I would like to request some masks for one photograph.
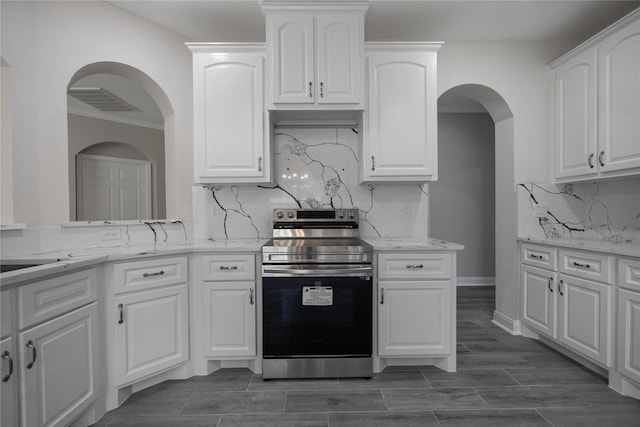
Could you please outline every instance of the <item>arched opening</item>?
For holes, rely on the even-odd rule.
[[[166,156],[174,142],[174,113],[167,96],[154,80],[141,71],[125,64],[110,62],[101,62],[88,65],[77,71],[68,84],[68,123],[69,192],[70,196],[69,211],[70,220],[78,220],[77,187],[76,156],[88,147],[100,150],[107,148],[108,152],[117,152],[114,157],[138,159],[133,153],[138,153],[151,164],[151,208],[146,219],[158,219],[167,217],[167,193],[171,191],[166,185],[173,173],[173,169],[170,156]],[[111,146],[97,145],[105,142],[112,142]],[[82,217],[82,220],[99,219]],[[101,106],[106,101],[106,107]],[[127,111],[127,106],[133,107]]]
[[[510,320],[519,318],[516,266],[517,257],[516,240],[513,115],[506,101],[493,89],[477,84],[455,86],[442,94],[439,101],[439,116],[442,106],[441,127],[438,134],[445,138],[439,140],[439,151],[451,158],[439,160],[439,182],[430,185],[430,203],[432,215],[430,215],[430,234],[448,240],[459,242],[470,248],[461,253],[458,268],[461,284],[482,284],[495,283],[495,310],[492,316],[495,323],[512,332],[519,332],[519,327]],[[440,235],[438,228],[449,229],[454,236]],[[502,316],[505,312],[516,316]],[[487,159],[487,151],[493,154]],[[437,221],[444,221],[442,226]]]

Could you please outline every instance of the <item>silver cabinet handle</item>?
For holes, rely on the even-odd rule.
[[[371,171],[375,171],[375,158],[372,154],[371,159]]]
[[[405,267],[408,269],[420,269],[424,268],[423,264],[416,264],[412,265],[408,264]]]
[[[36,361],[37,357],[37,352],[34,344],[32,340],[29,340],[26,345],[27,348],[31,350],[32,354],[32,359],[26,366],[27,369],[31,369]]]
[[[550,277],[548,280],[548,288],[551,293],[553,293],[553,286],[552,288],[553,281],[553,277]]]
[[[563,280],[560,280],[558,283],[558,288],[557,286],[558,291],[562,297],[563,295],[564,297],[564,293],[562,291],[562,287],[561,289],[563,282],[564,284]]]
[[[8,374],[2,377],[2,382],[8,382],[13,373],[13,360],[10,355],[9,351],[4,351],[1,357],[3,361],[7,360],[9,364],[9,370]]]
[[[145,273],[142,275],[144,278],[156,276],[160,276],[165,274],[165,271],[161,270],[161,271],[150,273]]]
[[[598,160],[601,167],[603,167],[605,166],[604,159],[605,151],[601,151],[598,157]]]
[[[591,267],[590,264],[585,264],[577,262],[574,261],[573,264],[574,266],[581,267],[588,269],[592,268]]]
[[[543,256],[534,254],[530,254],[530,257],[535,259],[539,259],[542,260],[543,258]]]
[[[119,324],[123,324],[124,322],[124,306],[122,303],[118,305],[119,315],[118,325]]]
[[[324,83],[322,82],[320,82],[320,98],[323,98],[324,97],[323,92]]]
[[[262,157],[259,157],[258,160],[258,171],[261,172],[262,172]]]
[[[308,88],[309,92],[308,95],[311,99],[313,97],[312,90],[312,82],[309,82],[308,84]]]
[[[254,290],[255,289],[251,288],[248,290],[250,291],[249,296],[250,301],[250,305],[254,305]]]
[[[591,169],[593,169],[594,168],[593,159],[595,155],[594,153],[591,153],[588,158],[588,164]]]
[[[384,288],[381,288],[380,291],[380,303],[381,305],[384,304]]]
[[[226,266],[222,265],[218,268],[221,270],[237,270],[238,268],[238,266],[236,265],[230,266]]]

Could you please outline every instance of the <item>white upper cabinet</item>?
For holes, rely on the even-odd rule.
[[[264,45],[216,43],[187,44],[193,53],[194,119],[194,166],[195,182],[217,184],[249,184],[266,183],[271,181],[270,164],[270,139],[271,131],[265,110],[264,95],[264,70],[265,54]]]
[[[437,52],[441,43],[369,43],[366,48],[368,100],[363,119],[362,152],[360,182],[425,182],[437,180]]]
[[[635,12],[552,64],[554,75],[554,105],[555,113],[554,145],[555,180],[559,182],[577,181],[598,178],[607,178],[640,174],[640,168],[640,73],[640,12]]]
[[[267,33],[266,37],[268,54],[267,79],[269,83],[267,90],[267,108],[271,110],[362,110],[364,106],[364,15],[367,2],[346,2],[342,5],[336,4],[332,10],[325,9],[317,10],[318,5],[308,4],[287,8],[285,13],[277,6],[266,2],[262,4],[265,11]]]
[[[636,20],[624,28],[608,37],[598,45],[599,113],[599,139],[600,151],[598,155],[598,161],[602,172],[616,171],[633,168],[640,168],[640,14],[636,14]]]

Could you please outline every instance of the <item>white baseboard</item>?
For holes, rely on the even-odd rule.
[[[457,277],[457,286],[495,286],[495,277]]]
[[[521,326],[519,320],[515,320],[497,311],[494,311],[493,320],[493,324],[494,324],[512,335],[521,335]]]

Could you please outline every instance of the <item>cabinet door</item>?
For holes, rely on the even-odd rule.
[[[436,53],[372,53],[368,55],[367,71],[368,77],[368,104],[364,119],[363,156],[361,174],[362,181],[380,181],[423,182],[437,179],[437,130],[436,97]]]
[[[195,178],[197,182],[210,183],[261,183],[270,181],[268,137],[264,107],[264,59],[262,54],[234,54],[194,53],[194,128]]]
[[[316,100],[320,104],[363,104],[364,84],[364,60],[363,17],[359,15],[340,14],[340,15],[329,14],[316,17],[316,42],[317,52],[316,59],[317,79],[315,91]]]
[[[640,382],[640,293],[621,289],[618,292],[618,370],[624,375],[637,382]]]
[[[214,282],[204,283],[203,288],[204,296],[203,300],[205,317],[205,344],[204,354],[211,357],[242,356],[256,356],[256,303],[255,282],[246,282]]]
[[[96,371],[95,362],[97,358],[95,343],[97,336],[97,302],[20,333],[19,338],[22,391],[24,397],[21,401],[21,425],[30,427],[43,426],[66,426],[89,406],[97,398]]]
[[[566,62],[554,70],[555,92],[555,178],[561,178],[597,174],[596,119],[596,49],[589,49]]]
[[[598,155],[602,172],[607,172],[640,167],[640,77],[640,19],[619,31],[609,36],[598,45],[599,121],[599,139],[600,151]]]
[[[268,14],[267,19],[267,44],[271,50],[270,55],[271,64],[270,68],[272,88],[269,104],[315,104],[314,69],[314,19],[312,14]]]
[[[522,319],[529,326],[555,339],[557,338],[556,325],[556,273],[538,268],[524,265],[521,268],[522,308]]]
[[[379,281],[378,304],[378,351],[380,356],[423,356],[448,355],[451,350],[451,324],[450,320],[451,308],[451,281]]]
[[[611,291],[610,286],[561,274],[559,274],[557,287],[558,295],[558,315],[559,323],[558,327],[559,341],[577,352],[611,368],[610,352],[612,335],[611,328]]]
[[[0,399],[1,403],[0,422],[1,426],[18,426],[18,414],[17,410],[18,400],[17,360],[15,344],[14,340],[10,337],[0,341],[0,374],[1,378],[0,387]]]
[[[179,364],[188,360],[188,291],[187,284],[124,295],[116,298],[112,321],[116,322],[115,352],[117,385],[121,386]]]

